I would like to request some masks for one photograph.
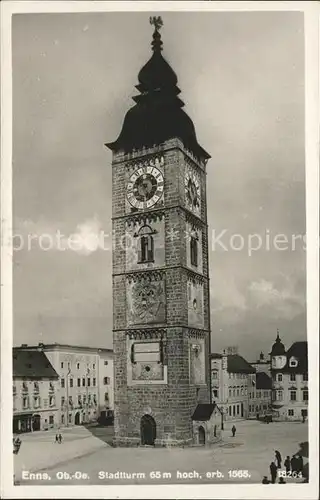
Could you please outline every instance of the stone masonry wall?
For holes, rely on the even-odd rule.
[[[115,155],[113,166],[113,234],[114,238],[113,261],[114,383],[115,429],[115,443],[120,446],[136,445],[140,443],[140,422],[143,415],[150,414],[156,420],[157,434],[156,444],[192,444],[192,423],[191,416],[198,402],[209,402],[209,385],[198,386],[190,384],[189,352],[190,346],[190,330],[188,326],[188,310],[187,289],[188,271],[186,267],[186,240],[184,236],[186,225],[186,218],[184,208],[185,193],[184,188],[184,164],[186,155],[179,140],[172,140],[155,149],[164,155],[165,205],[160,208],[165,214],[165,230],[166,322],[157,326],[165,329],[165,362],[167,366],[167,384],[127,386],[127,346],[126,337],[128,332],[127,321],[126,286],[126,259],[125,248],[119,244],[125,232],[125,221],[130,215],[125,215],[125,198],[126,194],[125,177],[126,161],[134,155]],[[204,281],[204,328],[199,334],[205,339],[206,359],[208,352],[208,327],[209,323],[208,282],[205,276]],[[203,272],[207,276],[207,230],[204,224],[203,235]],[[204,202],[200,205],[202,209],[202,219],[206,224]],[[205,179],[203,166],[199,167],[203,179]],[[177,237],[173,238],[171,230],[176,231]],[[150,212],[158,209],[156,204]]]

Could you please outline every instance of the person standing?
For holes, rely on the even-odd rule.
[[[56,433],[55,438],[55,443],[58,443],[59,442],[59,438],[58,433]]]
[[[277,468],[279,468],[280,470],[282,462],[282,458],[280,453],[277,449],[275,452],[275,456],[277,464]]]
[[[59,440],[59,444],[63,443],[62,442],[62,437],[61,433],[59,433],[58,440]]]
[[[286,470],[287,475],[291,470],[291,465],[290,458],[291,457],[287,456],[285,461],[284,462],[284,466]]]
[[[234,424],[231,430],[232,432],[232,437],[235,437],[236,432],[236,428]]]
[[[303,469],[303,457],[300,455],[299,454],[296,458],[296,469],[298,474],[301,473],[301,477],[302,477]]]
[[[275,484],[276,480],[277,472],[277,467],[275,463],[276,462],[271,462],[270,466],[271,482],[273,484]]]
[[[293,455],[291,459],[291,468],[292,474],[297,472],[297,459],[295,455]]]

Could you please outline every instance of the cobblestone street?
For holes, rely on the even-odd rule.
[[[281,423],[275,422],[269,425],[254,421],[236,421],[237,432],[235,438],[231,437],[230,428],[232,424],[228,424],[224,432],[223,442],[213,447],[197,447],[181,449],[155,448],[113,448],[106,443],[111,437],[112,428],[94,429],[74,428],[64,432],[64,444],[55,445],[52,440],[36,434],[29,435],[23,443],[21,456],[16,457],[15,467],[16,479],[21,484],[48,484],[52,485],[63,484],[90,484],[94,485],[121,484],[189,483],[212,483],[241,482],[260,483],[264,475],[269,475],[269,466],[274,457],[274,452],[277,448],[284,458],[307,448],[307,424],[297,423]],[[38,480],[22,478],[22,471],[39,471],[46,472],[48,476]],[[32,448],[33,456],[40,455],[39,465],[31,463],[31,455],[28,463],[28,450]],[[289,479],[285,482],[300,482],[302,481]],[[239,470],[246,471],[239,478]],[[220,477],[213,475],[219,471]],[[304,456],[304,464],[308,461]],[[116,477],[111,476],[118,473]]]

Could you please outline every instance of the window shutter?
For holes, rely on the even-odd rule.
[[[141,236],[141,261],[144,262],[147,260],[147,240],[146,236]]]
[[[153,261],[154,259],[154,243],[153,238],[154,237],[150,236],[148,238],[148,261]]]
[[[131,354],[130,356],[132,365],[133,364],[135,364],[134,355],[134,344],[132,344],[131,349]]]

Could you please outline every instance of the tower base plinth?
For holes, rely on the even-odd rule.
[[[114,437],[113,442],[113,447],[139,447],[154,448],[158,448],[169,447],[167,448],[176,447],[189,447],[195,445],[192,437],[187,439],[179,440],[170,438],[164,439],[156,439],[154,445],[142,445],[140,438],[128,437]]]

